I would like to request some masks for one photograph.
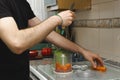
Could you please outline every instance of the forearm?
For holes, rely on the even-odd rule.
[[[67,26],[71,24],[74,16],[74,13],[69,10],[65,11],[64,11],[58,14],[62,17],[61,18],[58,16],[52,16],[46,20],[40,23],[40,21],[39,20],[35,18],[30,20],[29,22],[28,20],[28,26],[32,27],[31,28],[23,29],[19,30],[17,25],[15,21],[12,17],[8,17],[0,19],[0,25],[1,23],[0,30],[0,35],[1,33],[0,37],[2,41],[3,40],[4,42],[11,50],[12,51],[17,54],[20,54],[27,49],[42,41],[42,40],[46,38],[47,35],[49,35],[49,33],[53,31],[56,26],[61,25],[61,21],[62,23],[63,21],[62,26]]]
[[[35,26],[31,28],[23,29],[20,30],[18,29],[16,24],[15,23],[14,19],[10,17],[5,18],[0,21],[1,25],[0,30],[1,35],[0,36],[1,38],[5,43],[14,53],[19,54],[26,50],[27,49],[38,43],[44,39],[58,24],[58,21],[57,21],[59,18],[55,16],[53,16],[48,19],[42,22],[42,23]],[[7,36],[6,34],[7,32]],[[5,24],[6,23],[8,24]],[[9,26],[11,27],[8,27]]]
[[[19,38],[16,38],[20,40],[22,44],[27,45],[23,47],[25,48],[23,49],[27,49],[40,42],[45,39],[45,38],[50,32],[54,30],[54,29],[58,24],[55,20],[55,18],[53,18],[57,16],[52,17],[44,21],[40,24],[37,25],[37,26],[30,28],[32,29],[28,28],[30,29],[20,30],[18,34],[19,36]],[[20,36],[21,34],[21,38]]]
[[[75,52],[83,54],[86,49],[83,48],[79,45],[78,45],[75,43],[67,39],[54,31],[52,32],[47,36],[46,40],[50,42],[59,47],[69,50],[73,52]]]

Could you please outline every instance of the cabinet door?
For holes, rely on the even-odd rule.
[[[91,7],[91,0],[57,0],[58,9],[70,9],[70,6],[74,3],[75,4],[74,9],[84,10],[85,9],[90,9]]]
[[[69,9],[71,4],[75,1],[73,0],[57,0],[58,9]]]
[[[75,5],[75,9],[86,10],[87,9],[91,9],[91,0],[74,0]]]

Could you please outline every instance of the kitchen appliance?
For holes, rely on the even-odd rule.
[[[35,66],[34,64],[34,69],[32,65],[30,66],[36,71],[32,71],[32,70],[31,68],[32,73],[37,74],[36,76],[41,77],[39,76],[43,75],[41,76],[45,78],[40,80],[120,80],[120,63],[105,59],[104,60],[105,66],[107,67],[107,71],[105,72],[98,71],[94,70],[91,69],[91,64],[87,61],[85,61],[77,62],[73,63],[74,68],[73,66],[73,72],[70,74],[56,74],[54,73],[52,67],[53,69],[53,65],[51,64],[45,64],[47,65],[39,64]],[[75,65],[79,66],[80,67],[76,67],[75,69]]]
[[[71,52],[66,50],[61,49],[57,49],[59,50],[54,51],[53,65],[53,69],[55,70],[52,70],[56,73],[68,73],[72,71],[72,56]]]

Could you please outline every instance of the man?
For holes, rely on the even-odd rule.
[[[3,80],[29,80],[29,64],[28,49],[43,40],[49,41],[57,46],[76,52],[80,53],[88,60],[92,63],[93,67],[97,66],[96,65],[94,61],[95,59],[98,65],[103,65],[103,63],[100,57],[97,55],[88,50],[87,50],[72,42],[68,40],[62,36],[58,34],[54,31],[55,27],[62,24],[62,26],[67,26],[71,24],[74,18],[74,14],[72,11],[68,10],[62,12],[58,14],[60,16],[53,15],[55,16],[52,16],[46,20],[42,22],[34,15],[30,7],[30,6],[26,0],[0,0],[0,52],[0,79]],[[26,28],[29,27],[31,28]]]

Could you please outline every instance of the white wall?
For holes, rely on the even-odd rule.
[[[74,28],[74,29],[76,32],[75,39],[76,37],[76,42],[86,48],[94,51],[102,56],[107,58],[110,59],[117,61],[119,61],[120,63],[120,28],[83,28],[77,27],[79,28]],[[78,11],[76,14],[76,20],[85,19],[93,19],[110,18],[118,18],[116,17],[120,18],[120,0],[92,0],[92,9],[87,11]]]
[[[45,1],[44,3],[45,0],[27,0],[29,3],[33,11],[38,18],[40,18],[40,20],[43,20],[47,18],[47,9],[45,5]]]

